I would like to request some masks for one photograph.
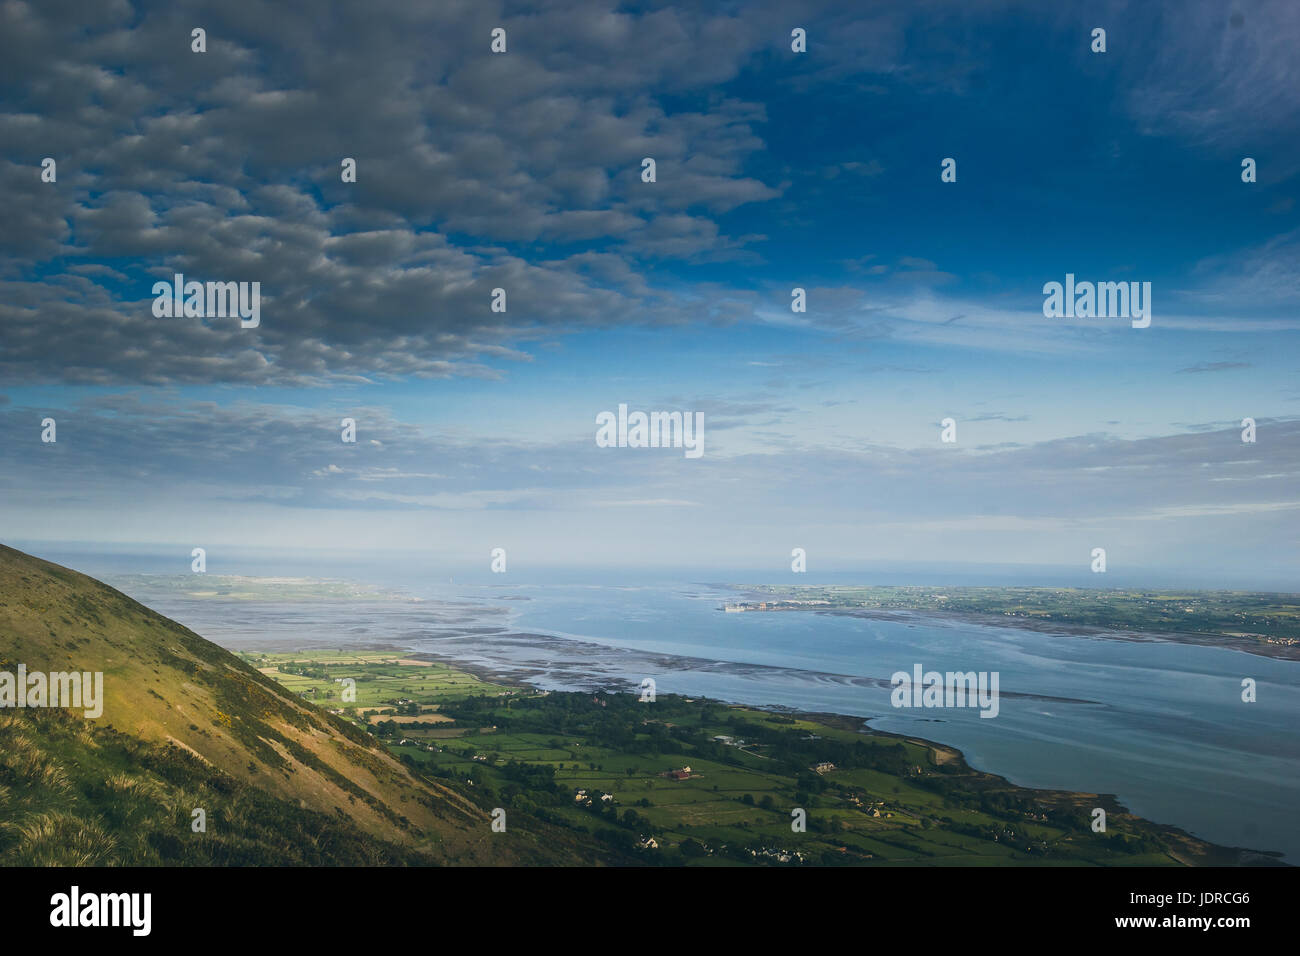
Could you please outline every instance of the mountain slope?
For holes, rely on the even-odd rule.
[[[0,672],[102,671],[104,709],[99,719],[87,719],[79,709],[0,708],[0,864],[61,864],[86,865],[173,863],[325,864],[599,862],[608,851],[576,842],[574,836],[512,814],[509,835],[491,833],[489,813],[447,786],[414,776],[368,735],[295,697],[221,648],[92,578],[0,545]],[[194,809],[205,810],[208,831],[198,834],[190,827]]]

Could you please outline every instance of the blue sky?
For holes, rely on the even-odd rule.
[[[736,5],[446,4],[433,11],[382,2],[321,17],[298,5],[111,5],[75,16],[56,3],[3,8],[0,181],[11,211],[0,231],[0,437],[6,449],[0,530],[26,541],[409,550],[451,565],[507,544],[533,565],[726,566],[803,546],[827,569],[895,560],[1086,567],[1091,547],[1107,546],[1113,566],[1213,578],[1217,566],[1277,586],[1296,570],[1300,136],[1295,56],[1300,17],[1290,3]],[[193,279],[261,281],[263,326],[251,331],[226,318],[155,319],[150,286],[178,271]],[[595,447],[595,415],[618,405],[704,413],[706,454]],[[1153,320],[1044,318],[1042,286],[1069,273],[1082,280],[1151,282]],[[343,416],[358,419],[358,445],[338,441]],[[60,422],[57,446],[38,441],[46,415]],[[339,182],[341,157],[358,158],[358,182]],[[509,52],[490,54],[489,31],[505,26]],[[790,52],[791,28],[807,29],[808,53]],[[641,157],[656,157],[657,183],[640,182]],[[190,29],[205,26],[208,52],[190,52]],[[958,421],[958,442],[939,443],[942,418]],[[58,182],[40,182],[44,156],[58,159]],[[509,293],[504,316],[487,308],[494,287]],[[1255,445],[1239,440],[1245,416],[1260,423]],[[791,288],[807,290],[807,313],[790,312]],[[1107,30],[1107,52],[1090,51],[1092,28]],[[944,157],[957,160],[957,182],[939,181]],[[1257,161],[1257,182],[1242,182],[1242,158]]]

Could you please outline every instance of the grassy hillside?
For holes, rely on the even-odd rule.
[[[92,578],[0,545],[0,671],[101,671],[105,675],[103,716],[87,720],[79,709],[0,709],[0,865],[526,863],[600,863],[610,851],[521,815],[512,815],[508,835],[491,832],[489,813],[449,786],[415,777],[364,732],[298,698],[221,648]],[[190,823],[195,808],[206,811],[207,833],[194,833]]]

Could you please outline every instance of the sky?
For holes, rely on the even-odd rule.
[[[765,567],[788,575],[792,548],[805,548],[810,572],[905,563],[1090,568],[1095,547],[1124,578],[1293,586],[1300,524],[1300,310],[1300,8],[1289,2],[1086,3],[408,3],[50,3],[0,2],[0,542],[175,547],[186,565],[191,547],[411,554],[411,561],[479,568],[502,546],[514,567]],[[244,329],[236,317],[155,317],[152,284],[180,272],[189,280],[260,282],[261,325]],[[619,407],[703,414],[704,453],[597,445],[596,416]],[[1151,321],[1044,315],[1044,284],[1077,280],[1150,283]],[[341,419],[356,420],[356,443],[341,441]],[[341,181],[343,158],[356,159],[356,182]],[[805,290],[806,312],[791,311],[792,289]],[[505,29],[506,52],[491,51],[493,29]],[[1256,421],[1256,442],[1241,441],[1245,417]],[[506,312],[490,308],[495,288],[506,289]],[[56,441],[42,441],[43,419],[56,420]]]

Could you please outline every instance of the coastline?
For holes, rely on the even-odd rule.
[[[709,657],[584,642],[572,636],[492,624],[482,625],[458,615],[455,619],[422,621],[418,640],[415,627],[404,625],[396,634],[391,630],[376,643],[352,637],[316,645],[303,636],[261,638],[243,634],[232,647],[287,651],[307,647],[327,647],[337,650],[397,651],[416,659],[439,661],[488,682],[524,689],[635,691],[639,684],[631,676],[679,669],[696,671],[711,682],[691,688],[702,692],[695,699],[711,699],[727,706],[828,720],[850,721],[857,732],[917,741],[933,751],[959,755],[962,765],[1023,793],[1087,793],[1092,774],[1034,776],[1032,769],[1004,763],[986,770],[971,764],[964,751],[942,740],[876,729],[871,722],[884,720],[888,714],[864,719],[853,713],[854,688],[889,689],[889,682],[881,678],[816,671],[773,664],[715,660]],[[968,622],[1053,634],[1121,640],[1135,644],[1177,643],[1167,634],[1127,632],[1058,622],[929,610],[807,608],[821,613],[904,622],[930,621],[953,627]],[[1162,828],[1198,845],[1221,848],[1213,860],[1218,866],[1243,862],[1295,865],[1277,858],[1287,850],[1255,840],[1249,829],[1217,833],[1223,843],[1191,835],[1184,827],[1199,825],[1196,816],[1180,816],[1177,807],[1143,804],[1143,792],[1128,793],[1119,781],[1106,781],[1103,786],[1145,806],[1149,826]],[[804,701],[763,693],[765,684],[775,689],[788,672],[838,686]],[[1014,694],[1039,701],[1106,706],[1096,699]],[[1211,638],[1186,642],[1221,646],[1225,643]],[[753,688],[736,686],[730,678],[742,683],[756,677]],[[1007,773],[1026,775],[1024,784],[1001,774]],[[661,678],[659,692],[668,694],[667,681]],[[1078,789],[1055,789],[1061,782]],[[1119,808],[1119,795],[1099,799],[1113,799]],[[1198,863],[1208,858],[1192,853]],[[1181,825],[1155,821],[1179,820]],[[941,724],[932,728],[942,736]]]
[[[1013,627],[1047,634],[1108,639],[1138,643],[1176,643],[1214,647],[1238,651],[1272,659],[1300,661],[1300,645],[1280,645],[1268,644],[1246,638],[1200,632],[1174,631],[1140,631],[1124,628],[1106,628],[1088,625],[1044,621],[1014,616],[943,610],[810,609],[813,613],[906,622],[914,616],[989,626]]]
[[[765,673],[778,674],[795,671],[800,675],[852,687],[872,687],[888,691],[893,685],[889,679],[760,663],[719,660],[673,653],[643,651],[600,645],[606,653],[623,653],[667,670],[691,670],[742,675]],[[453,653],[442,653],[425,649],[411,656],[427,655],[428,659],[452,664],[478,677],[505,684],[512,680],[539,677],[551,672],[546,668],[524,664],[492,665],[465,659]],[[630,690],[639,686],[633,680],[579,669],[575,666],[565,671],[573,682],[591,685],[580,689],[606,689],[617,686]],[[544,633],[501,630],[492,637],[505,641],[515,641],[537,646],[550,642],[563,642],[566,646],[581,643],[570,638]],[[1007,691],[999,695],[1007,699],[1030,700],[1049,703],[1098,704],[1090,699]]]
[[[1205,632],[1185,631],[1138,630],[1130,628],[1110,628],[1093,625],[1044,620],[1030,617],[930,608],[834,608],[808,606],[764,609],[747,609],[743,613],[765,614],[776,613],[805,613],[907,623],[923,617],[928,620],[973,624],[992,627],[1010,627],[1053,635],[1108,639],[1136,643],[1175,643],[1222,648],[1277,660],[1300,661],[1300,644],[1273,644],[1245,637]],[[726,586],[759,599],[767,597],[742,586]]]
[[[1133,814],[1112,794],[1029,787],[1015,783],[1000,775],[974,767],[960,748],[927,738],[876,729],[870,725],[871,718],[825,711],[810,711],[777,705],[758,705],[706,697],[691,697],[695,701],[709,701],[731,708],[776,713],[870,736],[906,741],[928,749],[936,765],[951,764],[975,778],[1056,805],[1068,803],[1080,807],[1102,806],[1111,817],[1139,820],[1168,839],[1177,850],[1169,855],[1180,864],[1190,866],[1292,866],[1281,858],[1280,852],[1217,844],[1189,833],[1179,827]],[[504,668],[459,660],[454,656],[391,645],[379,646],[371,645],[366,649],[400,651],[412,659],[434,661],[454,668],[483,681],[534,692],[542,688],[530,683],[524,668]],[[638,688],[633,681],[619,680],[619,689],[630,693]],[[511,634],[515,637],[548,637],[544,635]]]

